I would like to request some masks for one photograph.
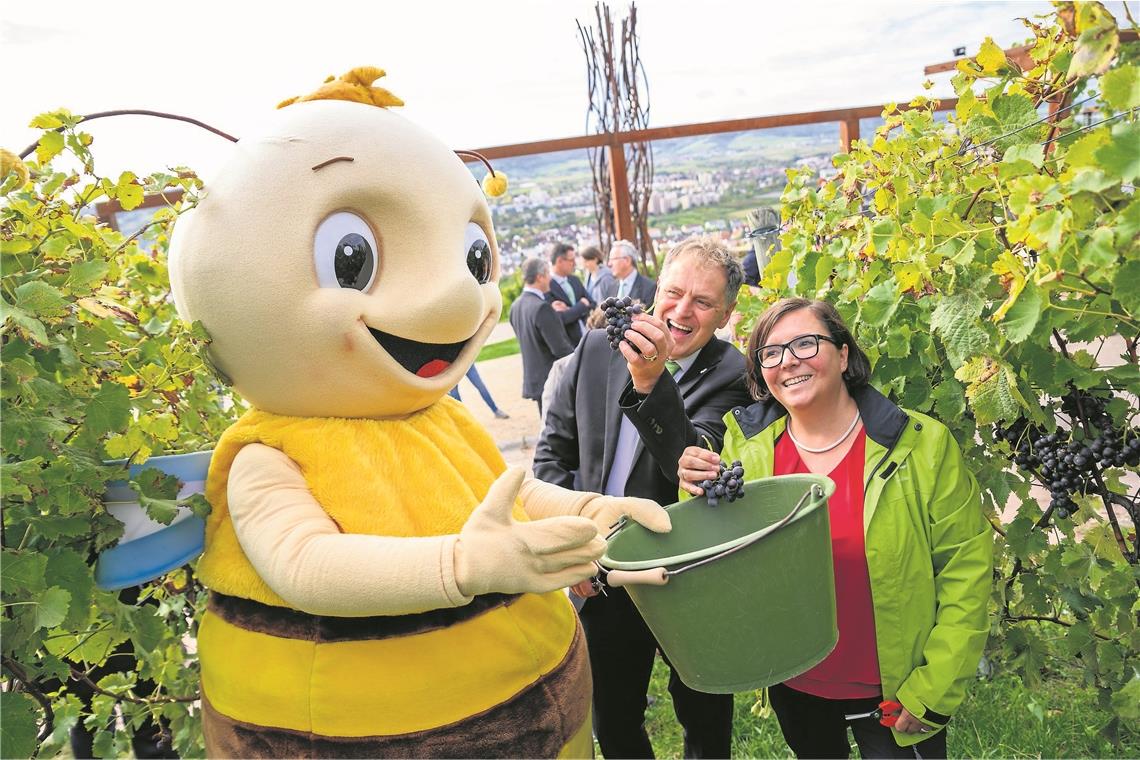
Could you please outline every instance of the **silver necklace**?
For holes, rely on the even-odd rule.
[[[844,442],[850,435],[857,425],[860,419],[858,411],[849,427],[838,439],[831,444],[820,448],[814,448],[806,446],[796,439],[791,429],[790,421],[786,428],[786,431],[792,441],[800,450],[814,454],[827,452],[835,448]]]

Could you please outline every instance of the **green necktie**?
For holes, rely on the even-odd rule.
[[[675,375],[680,369],[680,365],[678,362],[671,360],[666,360],[665,366],[671,375]]]
[[[574,304],[576,300],[575,298],[575,294],[568,280],[569,279],[563,279],[560,283],[570,303]]]
[[[618,297],[620,298],[625,296],[626,281],[621,281],[619,285]]]

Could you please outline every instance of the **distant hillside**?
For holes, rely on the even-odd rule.
[[[800,157],[838,149],[838,123],[825,123],[655,141],[652,146],[655,168],[660,172],[679,171],[695,171],[701,168],[752,160],[770,163],[789,163]],[[512,178],[521,181],[531,180],[572,179],[590,175],[585,149],[497,160],[493,163]],[[862,134],[871,135],[882,119],[864,119],[862,125]]]

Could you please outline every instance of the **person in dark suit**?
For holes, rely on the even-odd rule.
[[[652,303],[657,288],[654,280],[638,273],[636,268],[637,248],[630,241],[620,240],[613,244],[608,261],[613,277],[603,288],[604,297],[622,297],[627,296],[648,306]]]
[[[596,305],[589,297],[583,284],[573,273],[577,258],[574,247],[565,243],[556,243],[550,247],[549,252],[551,271],[551,284],[546,298],[558,316],[572,345],[577,345],[581,338],[584,328],[584,320]]]
[[[554,361],[573,352],[575,346],[570,341],[560,320],[546,299],[546,295],[550,288],[550,266],[545,260],[533,258],[524,262],[522,270],[524,289],[511,306],[509,314],[509,321],[519,342],[523,365],[523,397],[537,401],[541,417],[543,386]]]
[[[723,415],[735,406],[749,403],[742,356],[731,344],[715,339],[713,332],[727,322],[743,279],[739,263],[717,240],[693,237],[672,249],[665,260],[653,314],[638,314],[618,352],[611,351],[605,330],[589,331],[573,355],[549,405],[545,427],[537,445],[533,469],[539,479],[569,487],[577,481],[580,490],[645,497],[666,505],[677,501],[677,461],[686,446],[702,443],[717,451],[725,430]],[[607,589],[607,595],[593,595],[588,582],[573,588],[580,596],[588,596],[580,614],[585,629],[594,682],[595,733],[606,758],[654,756],[644,725],[647,689],[658,644],[623,588]],[[684,729],[684,757],[728,757],[731,749],[733,695],[702,694],[684,685],[671,667],[669,687],[678,720]]]

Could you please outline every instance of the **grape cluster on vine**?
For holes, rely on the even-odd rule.
[[[636,303],[630,297],[626,296],[621,298],[610,297],[601,302],[600,307],[604,312],[607,322],[606,331],[611,348],[616,351],[624,337],[626,331],[631,328],[634,315],[642,312],[643,308],[640,303]]]
[[[995,436],[1008,444],[1012,452],[1011,461],[1023,470],[1034,472],[1051,497],[1050,511],[1058,519],[1068,519],[1080,507],[1073,496],[1097,488],[1102,471],[1112,467],[1140,466],[1140,435],[1136,430],[1116,425],[1106,410],[1104,399],[1092,393],[1068,393],[1062,400],[1061,409],[1074,423],[1073,430],[1058,429],[1051,433],[1021,417],[1007,427],[996,425]],[[1078,423],[1083,420],[1088,428]]]
[[[728,468],[722,463],[719,468],[718,477],[714,480],[704,480],[699,485],[704,491],[709,505],[714,507],[718,506],[720,499],[726,499],[730,503],[742,497],[744,488],[744,469],[740,460],[736,460]]]

